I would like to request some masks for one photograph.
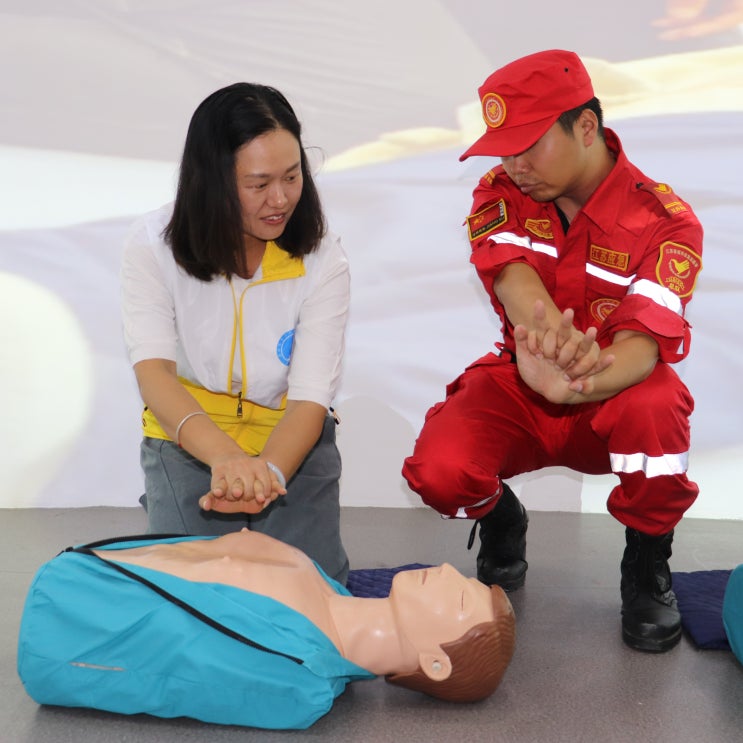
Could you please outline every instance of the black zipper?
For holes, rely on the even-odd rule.
[[[62,552],[73,552],[91,556],[120,573],[138,582],[185,611],[201,622],[227,636],[255,649],[285,658],[299,665],[303,665],[303,660],[289,654],[267,647],[248,638],[211,618],[151,581],[117,563],[99,556],[92,550],[96,548],[121,542],[136,541],[149,541],[166,538],[179,537],[184,535],[138,535],[133,537],[128,537],[107,539],[76,547],[69,547]]]

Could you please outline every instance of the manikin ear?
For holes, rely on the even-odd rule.
[[[452,666],[449,658],[443,650],[439,649],[437,653],[424,652],[420,652],[418,656],[420,667],[427,677],[434,681],[444,681],[449,677],[452,671]]]

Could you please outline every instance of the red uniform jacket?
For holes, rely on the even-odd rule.
[[[514,352],[513,328],[493,291],[493,280],[506,264],[522,260],[535,269],[559,309],[575,309],[575,326],[584,331],[591,326],[599,328],[598,343],[605,348],[618,330],[627,329],[647,333],[658,342],[660,359],[671,364],[685,357],[689,349],[689,325],[683,313],[691,297],[702,262],[702,227],[690,207],[666,185],[652,181],[627,160],[616,133],[605,129],[606,143],[616,156],[616,166],[574,218],[566,235],[553,202],[539,203],[521,193],[500,165],[487,173],[475,189],[472,213],[466,220],[472,251],[471,259],[501,320],[505,347]]]

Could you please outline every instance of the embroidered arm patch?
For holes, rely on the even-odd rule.
[[[488,205],[483,209],[467,217],[466,222],[470,241],[487,234],[503,224],[507,221],[507,213],[504,198]]]
[[[696,253],[686,246],[668,241],[660,245],[660,254],[656,270],[656,276],[659,283],[681,297],[687,297],[693,292],[698,274],[702,267],[701,257]]]

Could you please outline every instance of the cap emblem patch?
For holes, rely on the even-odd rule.
[[[486,93],[482,100],[482,109],[484,121],[489,128],[499,128],[504,122],[506,114],[506,106],[502,98],[498,95],[494,93]]]

